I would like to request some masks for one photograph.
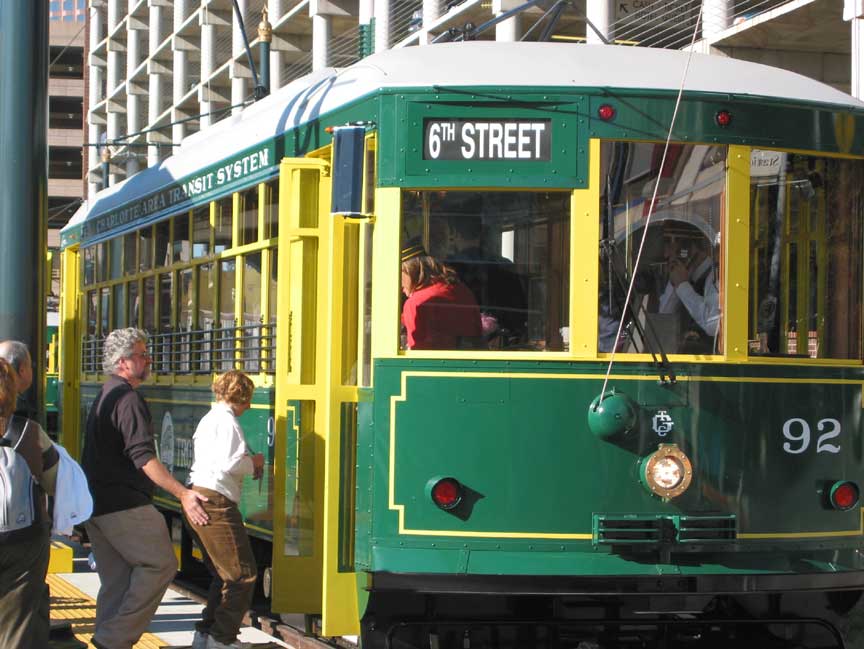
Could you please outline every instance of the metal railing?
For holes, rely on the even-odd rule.
[[[218,327],[195,330],[182,330],[149,334],[148,349],[151,359],[151,371],[158,375],[198,375],[223,372],[233,368],[252,373],[275,374],[276,323],[255,323],[228,327]],[[104,336],[86,336],[82,342],[82,371],[87,374],[102,374],[102,357]]]

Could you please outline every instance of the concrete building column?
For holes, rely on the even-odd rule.
[[[149,76],[149,93],[148,116],[148,124],[152,124],[156,122],[161,111],[161,107],[163,100],[163,94],[164,80],[162,74],[152,73]],[[158,165],[161,158],[159,147],[152,144],[147,147],[147,161],[148,167]],[[149,136],[147,141],[152,141]]]
[[[236,106],[246,100],[250,95],[250,78],[251,74],[246,58],[242,26],[234,10],[232,16],[232,59],[239,59],[243,63],[239,65],[232,64],[230,68],[231,72],[231,105]],[[246,20],[248,5],[248,0],[236,0],[241,15]],[[232,114],[242,113],[242,107],[236,107],[232,110]]]
[[[141,63],[140,44],[142,35],[140,29],[128,29],[127,34],[127,79],[131,78],[134,72]],[[132,92],[130,87],[127,91],[126,122],[126,133],[130,134],[140,131],[143,126],[140,113],[140,95]],[[129,148],[126,164],[126,177],[133,175],[140,169],[138,154],[142,152],[138,146]]]
[[[422,20],[421,31],[419,41],[421,45],[429,44],[430,40],[428,30],[428,26],[433,24],[441,15],[441,5],[440,0],[423,0],[422,9]]]
[[[851,36],[851,87],[850,94],[858,99],[864,98],[864,3],[859,0],[844,0],[843,20],[850,22]]]
[[[495,25],[496,41],[506,41],[510,42],[519,40],[522,35],[521,15],[517,15]],[[492,0],[492,12],[494,16],[498,16],[524,3],[524,1],[516,0]]]
[[[374,52],[380,52],[389,49],[390,45],[391,31],[391,25],[390,14],[391,4],[390,0],[374,0]]]
[[[728,28],[731,24],[732,8],[729,0],[702,0],[702,9],[703,13],[702,22],[702,38],[709,38],[722,32]]]
[[[850,20],[851,28],[851,95],[858,99],[864,98],[864,18],[858,17]]]
[[[367,56],[374,51],[373,34],[372,35],[374,11],[374,0],[359,0],[358,7],[358,26],[360,38],[362,39],[361,50],[363,56]]]
[[[216,29],[215,25],[202,22],[201,27],[201,51],[200,78],[202,86],[199,92],[199,111],[201,115],[200,122],[201,130],[212,124],[212,116],[206,114],[211,112],[212,106],[206,86],[207,82],[212,75],[215,68],[215,45]],[[202,12],[201,21],[206,21],[206,12]]]
[[[274,37],[274,41],[271,45],[269,62],[271,71],[270,80],[271,93],[282,87],[282,73],[286,63],[286,57],[284,51],[278,48]],[[268,0],[268,5],[269,19],[270,23],[275,25],[285,12],[286,4],[284,0]]]
[[[154,52],[157,50],[164,37],[162,28],[163,8],[160,4],[153,3],[151,2],[149,6],[149,22],[148,37],[149,51]]]
[[[164,100],[164,75],[161,69],[153,65],[151,60],[148,64],[148,93],[149,97],[147,121],[148,126],[154,124],[161,113]],[[150,0],[148,4],[149,8],[149,26],[148,35],[149,51],[154,53],[164,38],[164,31],[162,26],[163,14],[163,7],[161,3]],[[152,144],[152,135],[148,134],[147,139],[151,143],[147,148],[147,167],[158,165],[162,157],[159,147]]]
[[[96,7],[90,7],[89,14],[89,51],[95,51],[102,39],[105,28],[104,14]],[[105,67],[90,65],[89,70],[89,83],[88,94],[90,107],[96,106],[102,99],[102,86],[105,81]],[[100,163],[100,154],[98,146],[88,146],[87,151],[87,177],[88,199],[92,199],[101,187],[101,183],[89,181],[89,171],[97,168]],[[88,116],[88,135],[87,142],[92,145],[98,144],[103,130]],[[90,63],[95,63],[92,54]]]
[[[330,64],[329,57],[330,52],[331,16],[320,13],[311,14],[312,23],[312,70],[315,71],[325,68]],[[312,8],[312,4],[310,4],[310,14]]]
[[[176,107],[189,90],[189,54],[190,44],[185,41],[175,37],[172,46],[172,102]],[[175,0],[174,7],[173,25],[174,33],[178,32],[189,15],[189,0]],[[187,136],[187,127],[185,123],[172,125],[171,139],[173,143],[178,144]],[[171,121],[176,121],[180,116],[175,108]]]
[[[103,37],[103,31],[105,27],[105,23],[102,12],[98,8],[92,7],[89,12],[89,33],[90,43],[89,47],[90,51],[95,50]]]
[[[126,14],[124,13],[120,5],[120,0],[107,0],[107,34],[111,34],[116,28],[122,15]]]
[[[610,0],[586,0],[586,16],[593,25],[599,31],[610,41],[611,11]],[[589,25],[586,24],[586,42],[589,44],[603,44],[602,40]]]
[[[121,132],[121,108],[116,103],[112,104],[110,98],[121,84],[126,71],[121,64],[121,56],[124,49],[123,44],[111,38],[111,34],[115,32],[124,13],[119,0],[107,0],[107,32],[109,39],[107,45],[106,95],[109,99],[106,109],[106,135],[108,142],[112,142],[125,133]],[[114,185],[121,179],[116,173],[109,173],[109,185]],[[112,169],[116,168],[112,165]]]
[[[113,44],[109,41],[107,57],[107,96],[109,96],[120,86],[124,71],[121,67],[121,52],[116,50],[117,44]]]
[[[91,146],[88,149],[88,170],[98,169],[101,161],[99,147]],[[94,124],[91,120],[88,127],[88,141],[91,143],[97,143],[101,141],[102,129],[98,124]],[[93,200],[96,194],[101,188],[101,182],[94,182],[90,180],[88,174],[88,200]]]
[[[123,134],[120,131],[120,113],[113,111],[107,111],[107,136],[108,142],[112,142],[119,136]],[[109,185],[113,186],[122,179],[115,173],[109,173]],[[117,148],[112,146],[112,153],[114,148]],[[110,166],[113,170],[114,165]]]

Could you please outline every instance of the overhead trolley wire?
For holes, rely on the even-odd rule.
[[[694,52],[694,46],[702,16],[702,11],[700,7],[692,36],[690,47],[675,103],[654,187],[645,222],[639,247],[625,298],[624,304],[629,306],[649,228],[654,212],[662,174],[664,170],[674,128],[683,95],[684,88]],[[602,387],[596,407],[601,405],[605,395],[615,358],[617,344],[613,344]],[[619,341],[622,332],[627,314],[626,307],[622,312],[614,341]],[[670,381],[675,382],[674,374],[670,374]]]

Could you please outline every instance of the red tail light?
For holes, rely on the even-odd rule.
[[[715,115],[715,121],[717,125],[723,128],[727,127],[731,124],[732,120],[732,114],[727,110],[719,110]]]
[[[836,509],[844,511],[851,509],[858,503],[860,493],[858,487],[854,482],[846,481],[838,481],[832,487],[830,493],[830,505]]]
[[[597,112],[600,119],[604,121],[608,121],[612,120],[615,116],[616,112],[615,108],[611,105],[607,104],[603,104],[598,108]]]
[[[451,510],[458,506],[462,500],[463,496],[463,487],[455,478],[447,477],[438,480],[432,485],[431,492],[431,497],[436,506],[446,511]]]

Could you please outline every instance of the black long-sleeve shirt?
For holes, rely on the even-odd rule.
[[[87,477],[94,502],[94,517],[152,503],[154,485],[141,469],[156,453],[152,424],[152,419],[146,400],[122,377],[115,375],[108,379],[93,403],[88,416],[82,466]]]

